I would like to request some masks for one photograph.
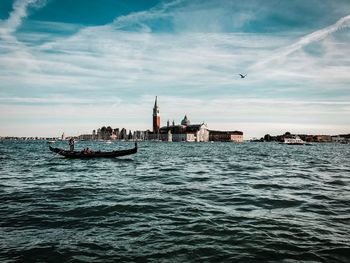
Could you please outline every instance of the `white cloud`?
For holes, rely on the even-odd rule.
[[[45,1],[39,0],[16,0],[13,5],[13,10],[10,14],[8,19],[2,24],[3,27],[2,32],[6,32],[8,34],[15,32],[22,22],[22,20],[28,16],[28,7],[32,5],[37,7],[43,5]]]
[[[133,26],[137,25],[141,31],[150,32],[151,30],[145,22],[148,22],[154,19],[165,18],[169,18],[172,14],[167,12],[170,8],[175,7],[183,2],[183,0],[176,0],[174,1],[162,3],[146,11],[135,12],[124,16],[120,16],[113,21],[112,27],[118,30],[127,28],[129,26]]]
[[[116,105],[121,103],[121,99],[116,97],[114,98],[108,98],[96,100],[95,98],[89,98],[91,99],[85,98],[66,97],[62,96],[55,96],[53,97],[0,97],[0,102],[9,104],[10,103],[22,103],[39,105],[42,104],[72,104],[70,105],[79,104],[109,104]]]
[[[295,52],[301,49],[301,48],[314,42],[320,41],[324,39],[330,35],[342,29],[350,26],[350,15],[340,18],[336,23],[329,26],[316,31],[309,34],[301,38],[296,42],[288,46],[281,49],[270,56],[266,59],[259,61],[253,65],[251,69],[262,67],[276,59],[282,59]]]
[[[237,75],[261,59],[294,41],[296,35],[274,34],[220,33],[180,33],[176,34],[122,31],[117,29],[136,23],[146,24],[149,19],[170,15],[164,5],[147,12],[137,13],[118,19],[110,25],[83,28],[73,35],[61,37],[41,34],[47,41],[41,45],[15,46],[9,41],[0,41],[0,49],[8,51],[0,53],[0,109],[4,114],[0,120],[8,125],[1,128],[0,133],[6,134],[20,122],[26,121],[32,136],[41,126],[40,122],[47,121],[47,135],[56,135],[58,125],[68,132],[88,131],[101,125],[108,125],[138,129],[150,128],[151,111],[155,94],[160,96],[162,123],[169,119],[178,122],[187,113],[194,122],[206,121],[211,128],[242,130],[252,136],[260,136],[267,130],[261,122],[267,123],[270,130],[283,132],[292,123],[301,131],[311,130],[334,127],[335,132],[350,126],[346,120],[349,113],[349,82],[350,48],[342,41],[335,37],[323,39],[319,34],[310,38],[321,42],[323,55],[314,56],[301,49],[293,49],[287,61],[270,63],[267,67],[247,73],[248,77],[242,81]],[[17,28],[26,14],[17,11],[17,19],[12,22],[12,28]],[[22,39],[32,41],[35,33],[15,33]],[[58,26],[56,22],[55,27],[73,29],[68,25]],[[182,16],[174,19],[189,19]],[[171,13],[173,17],[179,14]],[[308,42],[304,39],[301,44]],[[45,22],[46,27],[51,25]]]
[[[37,68],[34,57],[27,50],[26,46],[22,43],[18,41],[15,35],[16,30],[21,26],[22,22],[28,15],[28,9],[31,5],[37,8],[44,6],[47,0],[15,0],[13,6],[13,10],[10,14],[8,19],[0,23],[0,40],[5,44],[0,47],[4,49],[8,52],[11,52],[11,57],[15,60],[20,57],[20,64],[10,62],[11,64],[15,64],[15,67],[25,67],[26,69]]]

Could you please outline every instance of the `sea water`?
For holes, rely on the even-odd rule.
[[[291,146],[272,143],[186,143],[140,142],[138,154],[111,159],[69,160],[49,151],[47,143],[39,141],[1,141],[0,149],[0,262],[125,262],[129,261],[146,262],[282,262],[350,262],[350,145],[334,144],[316,144],[312,146]],[[81,149],[87,147],[97,150],[125,149],[134,147],[132,142],[115,142],[108,144],[101,142],[77,142],[76,148]],[[57,142],[54,146],[68,148],[67,142]]]

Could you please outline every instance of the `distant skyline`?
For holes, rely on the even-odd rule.
[[[104,126],[143,130],[152,129],[152,109],[157,95],[162,127],[169,120],[179,124],[185,113],[193,123],[207,122],[209,129],[242,130],[245,138],[260,137],[267,133],[280,134],[285,132],[315,134],[350,133],[350,0],[310,0],[226,1],[222,0],[128,1],[106,0],[93,1],[77,0],[0,0],[0,136],[60,136],[64,131],[66,135],[91,133],[93,129]],[[240,74],[249,74],[242,80]]]

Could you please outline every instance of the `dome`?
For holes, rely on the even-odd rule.
[[[181,122],[181,125],[188,126],[190,125],[190,121],[187,117],[186,114],[184,118]]]

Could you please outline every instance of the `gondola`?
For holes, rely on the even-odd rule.
[[[49,148],[51,151],[61,155],[67,158],[74,159],[80,159],[101,158],[111,158],[125,156],[137,153],[138,147],[136,141],[135,143],[135,147],[131,149],[121,150],[111,151],[109,152],[93,151],[89,153],[81,151],[70,151],[58,148],[56,148],[49,146]]]

